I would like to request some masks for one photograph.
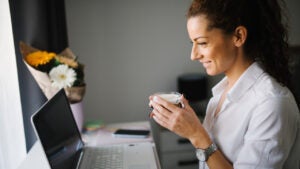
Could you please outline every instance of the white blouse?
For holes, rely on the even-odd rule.
[[[220,111],[215,118],[214,115],[218,102],[227,83],[226,77],[217,84],[212,90],[213,96],[210,100],[207,109],[206,116],[204,120],[203,125],[209,134],[211,138],[225,156],[233,165],[235,169],[280,169],[284,166],[290,169],[299,169],[300,150],[299,149],[299,129],[300,123],[299,110],[293,96],[288,88],[282,86],[274,79],[265,72],[260,67],[257,63],[253,63],[242,75],[228,93]],[[208,168],[205,163],[200,163],[200,169],[204,168]]]

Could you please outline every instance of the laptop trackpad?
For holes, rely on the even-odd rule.
[[[141,143],[139,144],[129,144],[125,155],[125,164],[127,164],[128,165],[124,168],[133,169],[150,169],[157,168],[151,165],[155,165],[155,159],[153,154],[153,148],[151,144],[149,143]]]

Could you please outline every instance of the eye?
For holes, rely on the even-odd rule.
[[[190,41],[191,44],[197,43],[196,44],[201,46],[206,45],[207,45],[207,42],[196,42]]]
[[[206,47],[208,43],[206,42],[200,42],[194,41],[190,41],[191,44],[196,45],[202,47]]]
[[[197,42],[197,45],[202,46],[206,46],[208,44],[205,42]]]

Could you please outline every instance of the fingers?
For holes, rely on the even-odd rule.
[[[153,95],[148,98],[150,99],[149,106],[153,108],[153,109],[150,115],[158,124],[183,137],[189,138],[195,133],[195,129],[199,128],[196,126],[201,126],[201,124],[199,120],[191,106],[189,105],[188,101],[183,95],[180,97],[181,103],[184,106],[181,108],[169,102],[158,96]]]
[[[150,98],[149,107],[153,108],[151,113],[150,114],[150,118],[153,118],[157,123],[166,128],[169,128],[168,123],[169,125],[170,119],[171,117],[172,119],[172,112],[168,111],[170,110],[166,108],[168,103],[164,100],[156,96],[151,96],[150,95],[149,100]]]
[[[181,94],[181,98],[180,98],[183,105],[183,108],[189,111],[193,111],[192,107],[189,105],[189,101],[182,95]]]
[[[158,96],[153,96],[152,101],[157,103],[159,104],[166,109],[167,109],[171,112],[175,112],[178,111],[179,107],[175,105],[174,104],[167,101]]]
[[[170,121],[169,117],[170,117],[171,112],[170,112],[159,104],[153,101],[150,101],[149,106],[150,104],[152,108],[153,106],[152,112],[150,114],[150,118],[153,118],[157,123],[166,128],[168,128],[168,122]]]
[[[167,101],[158,96],[154,95],[150,96],[149,95],[150,103],[149,101],[149,106],[151,109],[155,109],[158,111],[156,112],[161,114],[166,118],[170,117],[172,113],[174,113],[182,111],[182,109],[187,101],[181,103],[182,107],[182,108],[179,107],[177,106],[179,105],[174,105],[174,104]],[[153,112],[152,112],[148,115],[151,117],[152,117],[156,114]]]
[[[154,108],[150,115],[156,122],[162,126],[171,130],[172,130],[174,123],[174,119],[176,119],[176,111],[173,111],[177,108],[178,109],[180,108],[178,107],[173,104],[168,102],[161,98],[157,96],[152,96],[149,105]]]
[[[188,100],[183,96],[185,95],[181,95],[180,100],[181,98],[182,103],[186,105],[187,103],[188,105]]]
[[[170,117],[171,112],[160,104],[152,100],[151,100],[149,104],[150,104],[153,109],[152,113],[155,115],[158,115],[165,118],[166,119],[168,119],[169,115]]]
[[[160,125],[166,128],[168,128],[167,123],[159,118],[155,116],[153,116],[153,119]]]
[[[149,102],[148,106],[152,108],[151,101],[151,99],[152,101],[154,96],[152,95],[150,96],[149,97],[150,102]]]

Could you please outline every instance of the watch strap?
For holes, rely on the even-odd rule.
[[[196,154],[198,159],[203,162],[207,161],[210,156],[216,151],[218,150],[218,149],[215,143],[212,143],[208,148],[204,149],[196,149]]]
[[[205,152],[207,156],[206,162],[210,156],[216,151],[217,151],[218,148],[217,147],[215,144],[216,143],[212,143],[206,150],[205,148]]]

